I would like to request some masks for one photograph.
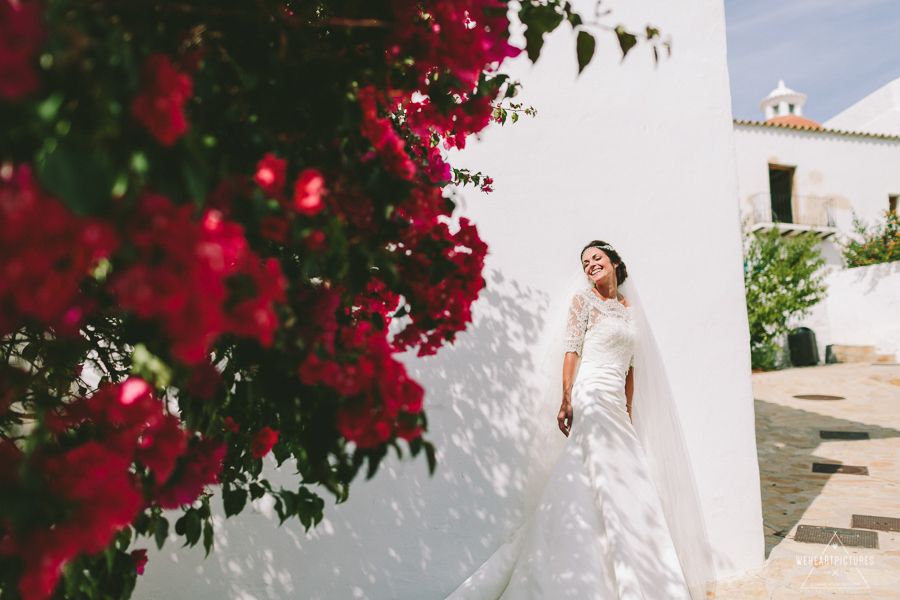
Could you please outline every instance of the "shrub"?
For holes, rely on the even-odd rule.
[[[779,341],[788,331],[788,323],[791,318],[805,315],[816,304],[825,297],[824,277],[826,273],[823,267],[825,262],[817,246],[818,239],[810,235],[801,235],[785,238],[776,229],[764,234],[747,234],[745,246],[745,268],[744,272],[746,300],[750,333],[752,368],[770,370],[777,368],[781,359],[781,345]]]

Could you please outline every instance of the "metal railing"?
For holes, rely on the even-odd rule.
[[[818,196],[812,196],[771,194],[767,192],[753,194],[750,199],[753,210],[753,223],[791,223],[811,226],[828,227],[836,227],[831,198]]]

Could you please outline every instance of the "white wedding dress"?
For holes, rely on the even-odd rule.
[[[690,600],[689,592],[643,449],[625,407],[625,380],[635,352],[636,332],[632,311],[614,299],[603,301],[590,288],[579,291],[573,299],[566,328],[566,351],[580,353],[581,362],[572,391],[573,421],[570,435],[550,474],[536,510],[527,523],[451,595],[447,600]]]

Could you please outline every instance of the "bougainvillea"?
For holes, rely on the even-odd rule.
[[[842,248],[845,265],[850,268],[896,261],[900,261],[900,215],[894,209],[883,212],[883,220],[870,227],[858,218],[854,218],[854,237],[842,241]]]
[[[426,440],[425,390],[410,377],[398,353],[434,354],[470,324],[487,251],[473,223],[455,214],[454,185],[474,184],[486,192],[501,184],[482,174],[452,168],[447,153],[490,124],[535,111],[509,102],[518,86],[498,70],[503,60],[523,52],[508,40],[509,18],[521,20],[529,59],[536,60],[545,34],[566,22],[576,31],[579,68],[585,68],[594,47],[589,28],[565,1],[526,0],[511,12],[505,0],[298,2],[117,2],[69,0],[0,0],[0,596],[15,598],[128,598],[148,559],[136,536],[152,537],[160,548],[171,532],[166,509],[180,510],[173,533],[210,551],[214,540],[210,499],[218,495],[227,517],[241,512],[248,502],[269,494],[281,519],[297,518],[307,528],[322,520],[324,505],[314,485],[343,501],[361,468],[371,477],[390,448],[425,455],[434,470],[434,450]],[[292,462],[300,476],[294,488],[274,487],[264,476],[263,461]],[[616,28],[624,53],[636,37]]]

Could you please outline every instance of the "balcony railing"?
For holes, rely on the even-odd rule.
[[[806,231],[824,238],[837,233],[831,198],[818,196],[782,195],[764,192],[751,195],[753,231],[778,229],[785,235],[793,235]]]

